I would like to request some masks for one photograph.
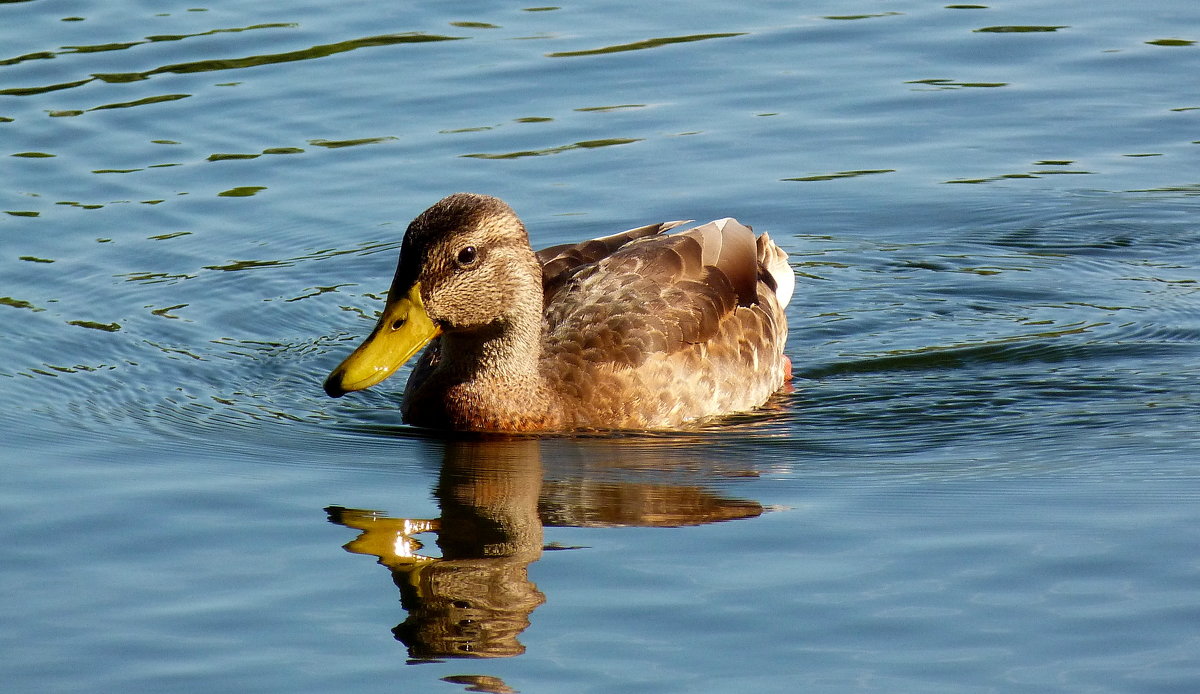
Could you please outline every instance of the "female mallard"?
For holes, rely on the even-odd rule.
[[[382,382],[432,339],[407,381],[402,407],[404,421],[418,426],[474,431],[554,431],[588,429],[664,429],[709,416],[750,410],[762,404],[790,378],[790,361],[782,354],[787,332],[784,310],[795,284],[785,253],[764,234],[755,239],[751,229],[727,218],[674,234],[660,234],[684,222],[655,224],[594,240],[533,251],[523,224],[507,204],[494,197],[462,193],[447,196],[411,222],[402,243],[399,263],[382,316],[372,333],[326,380],[323,388],[333,398]]]

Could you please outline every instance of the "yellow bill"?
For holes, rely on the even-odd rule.
[[[339,397],[347,393],[371,387],[388,378],[441,331],[432,321],[425,310],[420,295],[420,283],[415,283],[406,295],[389,297],[377,326],[364,342],[329,375],[324,384],[324,390],[330,397]]]

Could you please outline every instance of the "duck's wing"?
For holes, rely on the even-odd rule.
[[[543,269],[543,288],[547,306],[551,298],[574,273],[582,267],[598,262],[635,240],[654,236],[684,224],[690,220],[680,220],[647,225],[611,235],[573,244],[562,244],[539,250],[535,254]]]
[[[760,248],[751,228],[731,219],[721,219],[677,234],[652,236],[629,242],[594,263],[578,265],[546,298],[548,348],[568,359],[576,356],[586,362],[638,367],[650,354],[692,350],[724,332],[730,338],[739,332],[757,342],[764,338],[770,343],[776,320],[782,322],[780,297],[775,293],[780,283],[771,269],[787,268],[786,257],[768,238]],[[734,319],[746,325],[731,332],[727,322]],[[751,312],[736,312],[737,307],[751,308]],[[769,268],[763,260],[774,262],[776,268]]]

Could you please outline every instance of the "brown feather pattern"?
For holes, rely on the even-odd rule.
[[[542,361],[556,366],[542,370],[568,403],[573,427],[603,427],[616,420],[623,428],[674,427],[704,416],[747,410],[762,404],[783,382],[786,323],[772,287],[762,280],[753,231],[731,220],[725,220],[673,235],[633,241],[578,271],[552,296],[547,296],[546,331]]]
[[[653,224],[602,238],[548,248],[531,255],[529,265],[541,267],[541,314],[531,328],[520,318],[496,316],[490,331],[454,327],[430,344],[415,367],[406,388],[403,412],[407,422],[434,427],[501,431],[677,428],[699,419],[757,408],[784,384],[790,368],[782,350],[788,336],[783,303],[776,293],[782,273],[790,295],[792,280],[785,254],[766,237],[729,218],[671,234],[663,234],[684,222]],[[485,228],[506,245],[516,235],[526,246],[524,228],[503,202],[484,196],[456,193],[423,214],[418,243],[406,239],[403,251],[427,266],[415,271],[402,257],[398,274],[413,275],[432,299],[439,297],[438,283],[451,281],[437,259],[439,245],[454,245],[440,236],[471,235]],[[509,364],[501,357],[471,365],[457,364],[458,355],[505,354],[523,354],[522,363]],[[491,292],[509,293],[535,291],[514,286],[504,276],[491,282]],[[458,221],[442,224],[437,218],[438,208],[454,211]],[[427,299],[429,316],[438,323],[438,306]],[[514,347],[520,340],[533,340],[532,350]],[[460,301],[491,305],[477,297],[457,297]]]

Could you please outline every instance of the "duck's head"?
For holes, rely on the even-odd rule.
[[[323,385],[327,394],[334,397],[375,385],[396,371],[432,339],[442,334],[465,334],[489,330],[504,324],[522,311],[528,312],[531,299],[536,302],[534,310],[540,314],[541,296],[540,266],[531,251],[526,230],[514,211],[499,198],[458,192],[443,199],[415,218],[406,231],[397,268],[382,315],[373,331],[355,351],[332,372]]]

